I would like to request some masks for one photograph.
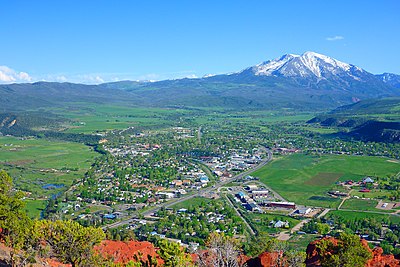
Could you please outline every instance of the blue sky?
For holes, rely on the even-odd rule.
[[[400,1],[337,0],[333,1],[261,0],[200,1],[179,0],[107,1],[103,0],[67,1],[0,0],[0,37],[0,83],[44,80],[98,83],[103,81],[148,79],[157,80],[171,78],[188,77],[237,71],[265,60],[276,58],[287,53],[301,54],[306,51],[315,51],[361,67],[373,73],[391,72],[400,74]]]

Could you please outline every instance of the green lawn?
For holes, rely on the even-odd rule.
[[[341,200],[336,198],[329,197],[326,193],[331,189],[335,188],[334,182],[338,180],[342,181],[350,179],[355,180],[359,180],[366,176],[385,176],[394,174],[399,172],[400,166],[396,163],[388,162],[386,158],[360,156],[328,155],[318,156],[299,154],[294,154],[275,160],[261,169],[251,174],[260,178],[261,181],[275,190],[289,201],[293,201],[299,204],[334,208],[338,206]],[[329,182],[321,181],[317,181],[326,176]]]

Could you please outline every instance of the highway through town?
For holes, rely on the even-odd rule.
[[[267,154],[266,158],[262,159],[260,163],[252,168],[237,175],[231,178],[218,182],[212,186],[204,188],[199,190],[195,193],[176,199],[160,204],[145,211],[140,214],[146,217],[151,216],[158,211],[163,208],[168,208],[177,204],[199,196],[214,192],[217,192],[218,188],[219,188],[227,184],[241,179],[255,171],[260,169],[270,162],[272,159],[272,152],[268,149],[266,149]],[[103,229],[111,228],[115,228],[121,226],[126,225],[131,223],[133,219],[137,219],[137,216],[132,218],[127,219],[108,225],[104,226]]]

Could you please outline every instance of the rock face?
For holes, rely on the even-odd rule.
[[[137,241],[127,241],[127,242],[106,240],[99,245],[94,248],[104,257],[113,259],[114,262],[119,263],[127,263],[132,260],[132,261],[142,260],[146,262],[150,257],[157,260],[158,264],[163,264],[162,260],[157,253],[155,248],[152,243],[145,241],[141,242]]]
[[[393,255],[383,255],[383,250],[379,247],[375,248],[372,250],[370,249],[366,240],[361,240],[361,242],[372,254],[372,258],[367,262],[366,267],[396,267],[400,266],[400,260],[396,259]],[[306,252],[307,256],[306,257],[306,267],[316,267],[320,266],[320,251],[317,250],[317,245],[321,240],[317,240],[310,243],[307,248]],[[338,245],[338,240],[332,237],[325,238],[334,244],[334,245]]]
[[[399,259],[395,259],[394,255],[383,255],[383,251],[382,248],[379,247],[372,249],[373,257],[372,259],[368,261],[367,266],[368,267],[387,267],[400,266],[400,261]]]
[[[249,260],[246,263],[248,267],[256,267],[277,266],[279,255],[279,253],[275,252],[263,252],[263,253],[259,255],[259,256]]]

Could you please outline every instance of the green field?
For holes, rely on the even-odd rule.
[[[84,174],[91,165],[96,154],[91,148],[82,144],[58,141],[49,141],[41,139],[22,139],[11,137],[0,137],[0,169],[6,170],[12,177],[17,188],[31,193],[33,198],[45,198],[66,190],[72,183],[76,179],[82,178]]]
[[[100,105],[84,103],[74,103],[74,107],[66,108],[56,108],[48,109],[48,111],[59,115],[71,120],[71,124],[67,126],[66,132],[73,133],[89,133],[104,132],[108,130],[121,130],[130,127],[146,127],[150,126],[155,127],[159,127],[165,125],[171,125],[171,122],[175,121],[179,121],[179,118],[189,115],[194,112],[192,111],[176,109],[160,108],[143,108],[122,106],[110,105]]]
[[[341,173],[330,173],[320,172],[309,179],[309,180],[305,182],[305,184],[310,185],[330,186],[334,183],[341,177],[344,175]]]
[[[367,198],[382,199],[390,196],[390,194],[391,194],[389,190],[375,189],[373,189],[369,192],[359,192],[359,190],[353,190],[351,193],[352,196],[357,196],[361,198]]]
[[[400,216],[391,215],[387,214],[380,214],[369,212],[359,212],[349,211],[333,210],[328,213],[327,215],[328,219],[330,215],[333,215],[341,217],[344,219],[349,220],[373,218],[377,221],[389,221],[395,224],[399,224],[400,222]]]
[[[288,221],[289,223],[289,228],[290,230],[292,228],[300,222],[301,221],[288,216],[276,214],[262,213],[264,214],[254,213],[246,213],[245,216],[250,224],[259,232],[261,232],[276,233],[281,231],[288,230],[288,229],[282,228],[273,228],[271,224],[269,223],[272,221]]]
[[[40,218],[40,213],[43,211],[46,206],[46,200],[25,200],[26,206],[25,208],[29,217],[34,218]]]
[[[377,206],[378,202],[377,200],[357,199],[352,198],[345,201],[341,207],[341,209],[355,210],[364,211],[370,211],[383,212],[387,212],[389,213],[393,211],[388,210],[378,209],[374,208]]]
[[[331,189],[335,188],[335,181],[354,180],[358,181],[365,176],[385,176],[394,174],[400,172],[400,165],[396,163],[390,162],[385,158],[361,156],[329,155],[318,156],[299,154],[294,154],[275,160],[263,168],[253,173],[252,175],[259,177],[261,181],[276,191],[289,201],[293,201],[299,204],[334,208],[339,205],[340,199],[329,197],[326,193]]]

